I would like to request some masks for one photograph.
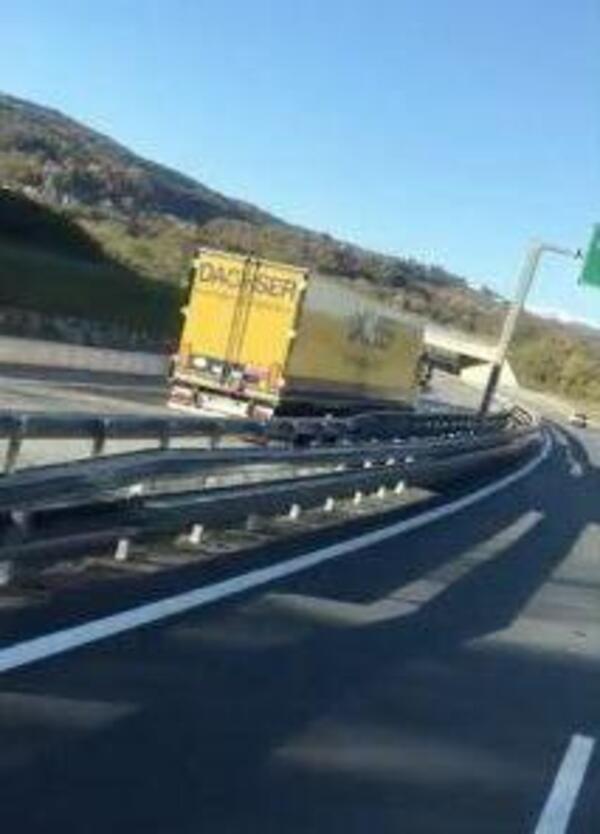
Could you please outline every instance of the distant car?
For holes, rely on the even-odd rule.
[[[587,415],[582,412],[573,412],[569,417],[569,423],[573,426],[584,428],[587,426],[588,420]]]

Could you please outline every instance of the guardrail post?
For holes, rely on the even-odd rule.
[[[170,426],[169,422],[165,422],[160,426],[159,437],[159,447],[161,450],[165,450],[169,449],[171,437],[170,432]]]
[[[106,442],[107,432],[107,421],[101,417],[96,423],[93,430],[93,440],[91,454],[92,457],[97,457],[103,454]]]
[[[211,449],[215,449],[218,448],[221,442],[223,432],[221,426],[215,426],[211,431],[209,443]]]
[[[335,504],[334,498],[330,496],[326,500],[323,507],[324,512],[332,512],[334,508]]]
[[[296,521],[300,516],[301,512],[301,508],[299,504],[295,503],[291,505],[289,510],[288,515],[289,520]]]
[[[4,472],[7,474],[11,473],[15,468],[27,428],[26,418],[22,417],[18,417],[15,421],[10,433],[8,441],[4,465]]]
[[[246,531],[251,532],[255,532],[259,529],[260,523],[260,517],[256,514],[252,513],[247,516],[245,526]]]

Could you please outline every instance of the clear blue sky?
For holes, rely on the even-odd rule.
[[[185,171],[224,193],[247,199],[286,218],[374,248],[438,263],[472,280],[509,293],[527,241],[534,234],[571,247],[584,245],[593,222],[600,221],[599,190],[600,116],[600,7],[597,0],[235,0],[221,4],[215,0],[20,0],[3,8],[0,87],[6,92],[54,106],[125,143],[142,154]],[[600,323],[600,292],[576,287],[577,265],[553,258],[541,272],[531,305]]]

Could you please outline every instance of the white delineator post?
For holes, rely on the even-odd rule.
[[[290,508],[288,514],[288,518],[293,521],[298,520],[301,514],[301,506],[297,503],[293,503]]]
[[[193,524],[188,536],[188,543],[194,546],[198,546],[201,542],[204,532],[204,525],[197,523]]]

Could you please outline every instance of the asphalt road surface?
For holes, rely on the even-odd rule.
[[[39,411],[67,411],[101,413],[116,413],[173,414],[166,407],[166,386],[164,380],[156,377],[107,372],[0,364],[0,409],[7,409]]]
[[[558,435],[547,458],[497,491],[480,492],[473,504],[446,516],[452,495],[438,497],[428,522],[408,530],[401,523],[403,511],[247,552],[243,558],[183,571],[144,588],[95,589],[36,610],[3,615],[0,693],[0,797],[5,831],[29,834],[37,832],[197,834],[203,832],[282,834],[395,834],[399,832],[583,834],[600,830],[600,757],[595,743],[600,733],[600,436],[582,432]],[[131,611],[141,600],[181,599],[180,594],[199,588],[186,613],[157,621],[61,654],[84,633],[91,639],[115,625],[105,614]],[[327,561],[291,562],[333,544],[341,545]],[[56,629],[65,629],[57,643],[26,641]],[[362,533],[391,527],[398,526],[366,541],[356,539]],[[285,563],[295,566],[275,579],[271,568]],[[253,577],[251,582],[237,586],[239,574]],[[73,624],[94,623],[74,633]],[[56,649],[58,655],[31,662]]]

